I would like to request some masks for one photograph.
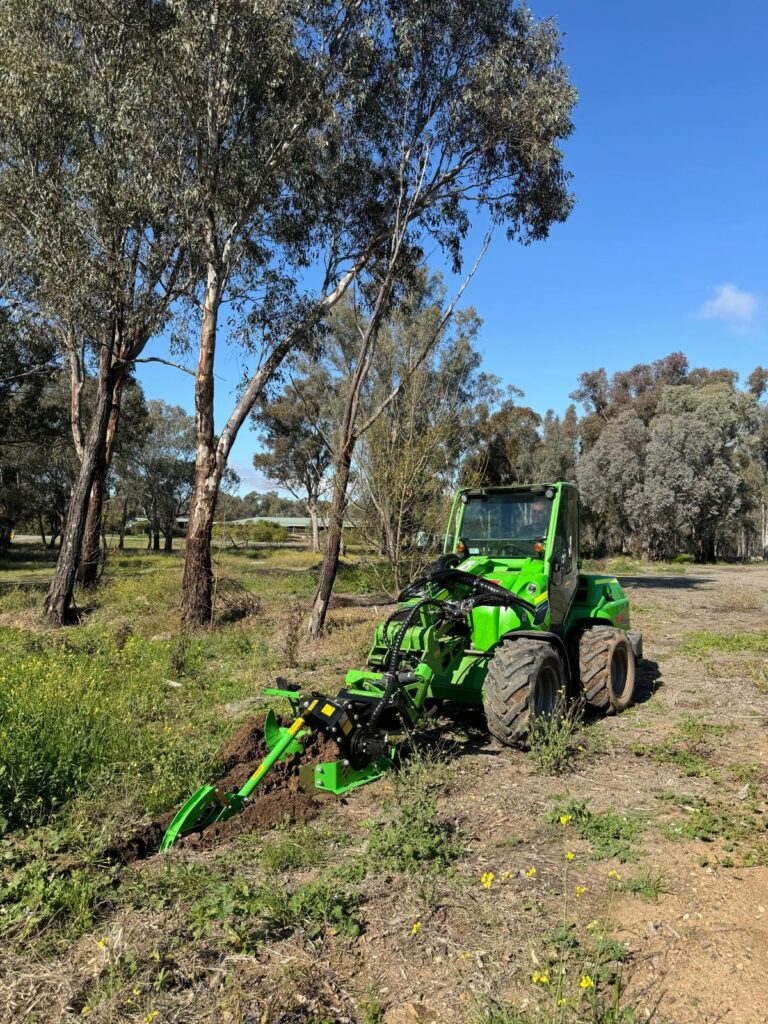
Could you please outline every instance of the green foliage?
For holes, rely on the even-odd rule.
[[[463,843],[450,822],[436,820],[435,798],[420,793],[416,798],[400,804],[394,820],[386,823],[374,823],[368,845],[367,856],[373,869],[416,873],[426,871],[441,871],[449,867],[462,852]]]
[[[272,874],[314,866],[322,863],[325,859],[323,837],[313,828],[293,823],[290,828],[278,830],[274,839],[265,846],[260,855],[260,862],[265,871]]]
[[[89,867],[77,868],[68,872],[56,873],[44,859],[34,859],[0,875],[0,936],[22,941],[32,934],[46,931],[46,944],[52,947],[59,939],[73,940],[93,926],[99,906],[110,901],[112,886],[108,876]]]
[[[621,863],[635,862],[643,853],[638,844],[645,827],[643,820],[637,816],[610,810],[602,812],[592,812],[584,801],[568,800],[556,805],[547,817],[550,822],[557,823],[561,816],[571,816],[571,821],[569,827],[573,827],[581,838],[589,842],[592,849],[592,858],[596,860],[615,858]]]
[[[276,884],[255,886],[239,876],[210,886],[190,907],[188,921],[194,937],[206,935],[221,935],[227,943],[244,952],[253,952],[266,938],[286,935],[300,928],[312,939],[319,939],[326,932],[348,936],[358,935],[362,927],[356,913],[361,899],[354,890],[328,875],[292,889]]]
[[[38,823],[77,794],[96,787],[115,774],[127,773],[135,778],[148,808],[166,806],[180,796],[209,765],[208,740],[197,736],[191,722],[175,720],[181,711],[162,679],[167,672],[161,652],[133,637],[116,643],[112,634],[88,630],[42,640],[15,630],[3,629],[0,635],[0,804],[9,827]]]
[[[697,631],[688,634],[683,642],[678,648],[678,653],[692,657],[697,657],[711,653],[768,653],[768,632],[748,632],[740,631],[729,633],[717,633],[709,631]]]
[[[669,839],[678,840],[682,839],[697,840],[710,844],[721,843],[721,850],[728,855],[735,852],[741,866],[760,866],[768,863],[768,818],[761,803],[750,802],[738,807],[728,806],[721,801],[710,801],[703,797],[697,798],[683,795],[672,798],[672,802],[685,809],[685,814],[679,819],[665,825],[664,832]],[[727,858],[732,864],[734,859]]]
[[[657,764],[670,764],[676,767],[686,776],[709,777],[715,780],[719,779],[720,772],[709,763],[709,748],[706,741],[708,737],[718,737],[727,733],[733,727],[710,723],[694,716],[687,716],[662,743],[655,746],[638,743],[630,745],[630,750],[637,756],[650,756]]]
[[[529,755],[536,765],[539,772],[545,775],[559,775],[569,769],[576,753],[576,739],[583,720],[583,704],[569,704],[561,693],[551,716],[541,716],[535,720],[529,736]]]
[[[656,902],[660,895],[671,892],[669,879],[664,874],[654,872],[648,869],[643,869],[631,879],[627,879],[620,884],[619,888],[636,896],[646,902]]]

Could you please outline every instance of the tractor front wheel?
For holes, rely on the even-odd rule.
[[[512,745],[520,742],[528,735],[534,720],[540,717],[546,718],[556,713],[559,695],[565,691],[565,675],[562,661],[557,651],[547,642],[522,638],[506,640],[498,647],[489,662],[484,689],[484,704],[489,731],[505,745]]]
[[[594,626],[583,631],[579,638],[579,672],[584,698],[590,706],[607,714],[613,714],[624,710],[632,700],[635,682],[635,661],[632,648],[625,631],[607,626]]]

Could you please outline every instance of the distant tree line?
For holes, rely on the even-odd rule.
[[[685,556],[700,562],[768,556],[768,370],[758,366],[741,389],[734,371],[691,368],[682,352],[608,376],[604,368],[581,374],[570,405],[562,415],[538,412],[520,402],[522,392],[483,372],[473,343],[481,325],[473,310],[468,310],[442,332],[431,353],[356,445],[344,504],[362,535],[388,559],[397,589],[432,555],[420,549],[443,534],[451,495],[458,485],[486,486],[564,480],[579,484],[583,509],[582,549],[589,555],[629,554],[654,560]],[[332,322],[324,360],[300,365],[284,389],[255,415],[266,450],[254,459],[263,472],[299,493],[308,461],[321,468],[310,488],[315,495],[332,489],[348,376],[344,369],[343,348],[346,335],[343,304]],[[416,320],[392,322],[380,340],[381,359],[360,399],[362,418],[399,379],[431,299],[433,315],[440,309],[439,281],[423,281]]]

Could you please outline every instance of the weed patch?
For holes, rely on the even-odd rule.
[[[367,854],[372,868],[392,872],[421,872],[425,870],[444,870],[456,860],[463,850],[463,842],[451,823],[437,820],[435,801],[432,797],[422,794],[415,799],[401,804],[394,819],[387,823],[373,823]]]
[[[559,775],[568,769],[576,755],[577,747],[576,740],[583,718],[583,702],[569,706],[559,695],[554,712],[548,716],[539,716],[534,722],[529,739],[529,756],[534,762],[539,772],[546,775]]]
[[[720,773],[710,762],[711,751],[707,741],[711,738],[722,737],[733,727],[709,723],[697,717],[689,716],[660,744],[654,746],[638,743],[630,745],[630,751],[637,756],[651,757],[657,764],[667,764],[675,766],[687,777],[708,777],[716,781],[720,778]]]
[[[768,865],[768,817],[763,806],[755,801],[738,808],[728,807],[721,801],[710,801],[702,797],[678,796],[670,801],[684,813],[681,818],[665,825],[662,832],[671,840],[697,840],[710,844],[719,843],[728,863],[720,862],[724,866],[732,866],[736,863],[743,867]]]
[[[688,634],[678,649],[678,653],[690,657],[701,657],[711,653],[768,653],[768,632],[755,633],[743,631],[725,634],[708,631],[697,631]]]
[[[671,892],[670,881],[665,875],[648,870],[641,870],[634,878],[626,880],[620,884],[619,889],[637,896],[645,902],[657,902],[660,895]]]
[[[645,823],[637,816],[622,814],[612,810],[601,812],[593,812],[585,802],[572,800],[557,804],[548,817],[549,822],[558,823],[561,817],[570,817],[570,822],[579,836],[590,844],[592,858],[596,860],[615,858],[621,863],[634,862],[644,853],[639,847],[639,841],[644,831]]]
[[[284,936],[300,928],[312,939],[320,939],[325,932],[349,936],[360,935],[361,925],[357,915],[360,899],[354,890],[340,885],[336,879],[322,877],[292,889],[271,884],[254,886],[243,878],[237,877],[213,886],[190,906],[188,920],[193,937],[219,936],[229,945],[245,953],[253,953],[267,938]]]

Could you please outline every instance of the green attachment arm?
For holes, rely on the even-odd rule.
[[[299,716],[276,742],[274,746],[255,771],[238,792],[236,796],[243,800],[247,798],[268,771],[295,742],[296,735],[304,725],[304,719]]]
[[[177,813],[166,832],[160,847],[161,852],[167,851],[178,839],[195,831],[201,831],[212,824],[222,822],[243,810],[247,798],[274,764],[283,757],[303,750],[296,737],[304,725],[304,718],[298,717],[289,728],[282,729],[273,723],[278,735],[273,730],[267,740],[271,750],[255,771],[237,793],[223,793],[214,786],[206,785],[193,794]],[[274,745],[269,744],[270,737]]]

